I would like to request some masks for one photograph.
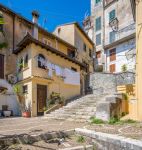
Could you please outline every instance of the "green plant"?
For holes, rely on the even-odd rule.
[[[22,93],[22,90],[20,85],[14,85],[13,89],[16,94],[18,95]]]
[[[126,119],[128,120],[123,120],[122,123],[130,124],[134,123],[138,122],[137,121],[130,119]]]
[[[78,136],[77,138],[77,142],[80,143],[84,143],[85,142],[85,138],[82,136]]]
[[[92,124],[104,124],[105,122],[103,120],[95,118],[96,117],[91,117],[90,119]]]
[[[123,93],[122,96],[124,100],[128,100],[129,98],[127,94],[128,93]]]
[[[59,100],[59,104],[64,104],[65,100],[64,96],[63,98],[62,96]]]
[[[111,117],[108,123],[112,125],[117,123],[121,120],[117,117]]]
[[[5,42],[1,43],[0,44],[0,49],[7,48],[8,46],[9,45]]]
[[[126,72],[127,70],[127,65],[125,64],[121,66],[121,70],[122,72]]]

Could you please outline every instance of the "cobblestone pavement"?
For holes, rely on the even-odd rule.
[[[84,128],[98,132],[101,132],[110,134],[114,134],[122,136],[129,138],[138,139],[138,140],[142,140],[142,123],[134,123],[130,124],[121,124],[123,125],[119,124],[111,125],[107,124],[95,125],[96,124],[88,125]]]
[[[25,118],[19,117],[21,118],[12,118],[0,119],[0,137],[1,137],[9,135],[13,135],[28,134],[36,134],[48,132],[59,131],[59,130],[62,131],[74,129],[79,127],[83,127],[87,124],[83,123],[69,122],[65,121],[49,120],[43,117],[29,118]]]

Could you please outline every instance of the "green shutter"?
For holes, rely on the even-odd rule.
[[[97,5],[100,1],[101,0],[95,0],[96,2]]]
[[[115,20],[115,10],[112,10],[109,14],[109,21],[113,20],[114,18]]]
[[[4,19],[2,18],[0,18],[0,24],[4,24]]]
[[[101,17],[100,17],[96,19],[96,31],[101,30]]]

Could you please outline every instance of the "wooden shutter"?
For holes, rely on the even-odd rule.
[[[0,55],[0,79],[4,79],[4,56],[2,55]]]
[[[96,56],[97,60],[99,58],[101,58],[101,51],[97,52],[96,51]]]
[[[117,60],[116,59],[116,49],[112,49],[111,51],[110,49],[110,62],[113,61]]]
[[[111,65],[110,66],[110,72],[113,73],[116,71],[116,66],[117,65],[113,64]]]

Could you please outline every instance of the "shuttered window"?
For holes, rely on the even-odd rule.
[[[95,3],[97,4],[102,0],[95,0]]]
[[[109,19],[110,23],[114,18],[115,20],[116,14],[115,10],[112,10],[109,14]]]
[[[117,65],[113,64],[111,65],[110,66],[110,72],[113,73],[116,71],[116,66]]]
[[[96,20],[96,31],[101,30],[101,17],[98,17]]]
[[[116,49],[113,49],[109,51],[110,57],[110,62],[117,60],[116,59]]]
[[[109,43],[111,43],[115,42],[116,38],[116,34],[113,30],[111,33],[110,31],[109,38]]]
[[[101,45],[101,34],[97,34],[99,35],[96,35],[96,46]]]

